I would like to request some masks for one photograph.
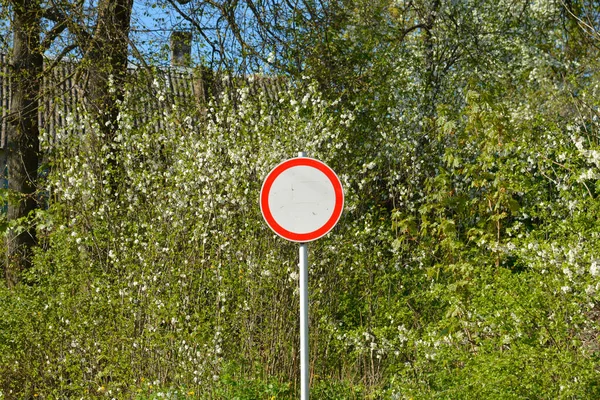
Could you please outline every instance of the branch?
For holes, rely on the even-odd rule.
[[[574,171],[570,168],[565,165],[550,159],[542,155],[540,155],[541,158],[552,163],[557,165],[567,170],[573,174],[574,174]],[[595,199],[586,183],[583,180],[581,183],[584,185],[589,195],[592,199]],[[545,176],[548,178],[545,174],[541,174]]]
[[[268,63],[265,57],[258,52],[253,46],[249,45],[243,37],[239,24],[236,22],[233,7],[230,7],[231,12],[223,6],[218,6],[223,18],[224,18],[231,29],[236,41],[238,42],[241,47],[242,55],[246,54],[253,56],[262,61]],[[257,20],[259,27],[266,31],[267,34],[271,34],[275,41],[277,41],[284,45],[281,39],[274,35],[270,31],[262,21],[258,14],[258,10],[254,7],[252,0],[248,0],[246,3]],[[265,37],[263,32],[259,28],[258,33],[263,40],[263,43],[267,43],[267,37]]]
[[[247,0],[247,4],[256,19],[259,26],[266,31],[266,33],[276,40],[278,43],[284,44],[282,40],[276,35],[272,32],[268,25],[266,21],[264,21],[261,15],[262,13],[258,10],[256,6],[252,0]],[[264,40],[267,38],[263,36]],[[259,34],[262,35],[259,30]]]
[[[594,36],[598,39],[600,35],[597,29],[593,26],[591,22],[587,22],[582,19],[578,16],[574,14],[570,7],[566,4],[564,0],[560,0],[561,4],[571,17],[575,19],[580,27],[589,34],[594,37]]]
[[[78,47],[78,45],[74,44],[70,44],[63,48],[63,49],[47,68],[45,68],[45,72],[52,71],[62,60],[66,55]]]
[[[88,42],[92,40],[92,35],[87,31],[87,27],[81,23],[77,23],[74,18],[69,18],[69,16],[55,4],[55,5],[45,10],[44,11],[43,17],[53,22],[58,26],[65,25],[66,29],[67,27],[71,33],[75,35],[76,39],[80,44]]]
[[[41,44],[42,52],[44,52],[48,50],[56,38],[67,28],[67,24],[64,22],[59,22],[54,25],[46,34]]]
[[[429,24],[421,23],[408,28],[401,31],[400,36],[400,41],[403,41],[406,36],[413,31],[419,29],[424,29],[429,32],[430,28]]]
[[[5,36],[0,35],[0,40],[4,46],[8,49],[11,49],[12,46],[8,43],[4,37]]]
[[[59,24],[64,23],[67,19],[65,15],[61,13],[59,9],[55,6],[54,6],[44,10],[42,17],[51,21],[57,24]]]

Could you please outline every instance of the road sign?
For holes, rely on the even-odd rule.
[[[332,169],[322,162],[313,158],[303,157],[298,157],[283,162],[274,168],[266,177],[261,190],[260,199],[260,205],[263,216],[268,225],[276,234],[290,241],[304,243],[316,240],[328,233],[336,224],[341,216],[344,200],[343,190],[339,179]]]
[[[308,242],[313,241],[327,234],[336,224],[341,216],[344,200],[343,190],[339,179],[332,169],[319,160],[308,158],[304,152],[300,152],[299,157],[285,161],[274,168],[266,177],[260,193],[260,207],[264,218],[270,228],[278,235],[288,240],[300,243],[299,254],[300,317],[300,344],[301,400],[309,400],[309,386],[310,381],[309,370],[308,281]]]

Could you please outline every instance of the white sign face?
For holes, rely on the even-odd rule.
[[[335,190],[329,178],[321,171],[315,168],[306,166],[297,166],[288,169],[281,173],[273,182],[268,198],[268,203],[273,217],[280,226],[289,231],[301,234],[310,233],[325,225],[333,213],[335,204]]]
[[[314,159],[302,157],[289,160],[276,167],[266,178],[261,193],[261,210],[269,226],[279,235],[289,240],[299,242],[308,242],[323,236],[333,228],[339,219],[343,206],[343,193],[340,181],[333,171],[323,163]]]

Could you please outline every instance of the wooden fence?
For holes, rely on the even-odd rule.
[[[146,70],[135,68],[129,69],[134,91],[148,91],[147,101],[143,102],[144,111],[141,118],[146,119],[152,112],[165,107],[165,101],[158,101],[155,88],[152,83],[155,79],[165,87],[166,103],[176,102],[201,109],[205,106],[210,98],[219,98],[228,86],[248,85],[253,93],[263,92],[271,99],[276,100],[279,93],[285,85],[281,78],[264,76],[245,77],[241,79],[224,79],[203,68],[189,68],[176,67],[162,69]],[[39,102],[38,120],[40,129],[46,132],[49,138],[55,138],[57,129],[67,126],[67,117],[77,119],[78,110],[82,104],[81,92],[75,83],[76,63],[67,61],[60,63],[47,72],[43,78]],[[0,149],[5,149],[8,131],[8,115],[10,107],[11,91],[8,56],[0,53]],[[157,124],[156,129],[164,128]]]

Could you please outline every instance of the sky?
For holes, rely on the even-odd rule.
[[[162,6],[157,4],[157,1],[151,0],[135,0],[132,14],[131,29],[131,38],[141,52],[153,61],[161,64],[168,62],[169,47],[169,40],[171,33],[175,30],[191,30],[190,25],[180,17],[174,9],[163,2]],[[200,50],[196,39],[192,46],[192,51],[196,59]]]
[[[192,0],[187,4],[178,4],[179,8],[196,21],[197,25],[192,30],[192,24],[185,20],[167,0],[134,0],[132,16],[130,37],[134,45],[142,54],[146,62],[156,65],[168,65],[170,61],[169,41],[171,33],[176,30],[183,30],[192,31],[193,36],[192,47],[192,60],[194,64],[202,63],[206,65],[214,65],[218,58],[213,59],[214,54],[207,40],[217,43],[217,31],[215,27],[219,13],[208,2],[201,0]],[[9,13],[0,16],[0,52],[9,53],[11,45],[10,22]],[[220,38],[230,50],[237,49],[237,45],[228,29],[225,21],[220,19]],[[72,43],[66,32],[54,42],[53,46],[45,53],[50,58],[58,54],[67,44]],[[252,31],[252,20],[245,20],[244,7],[240,5],[236,10],[242,29]],[[99,0],[84,0],[84,7],[90,10],[89,15],[94,15]],[[132,64],[140,64],[139,60],[132,56],[131,60]],[[46,31],[53,25],[45,19]],[[72,52],[70,56],[77,57],[81,54],[77,52]],[[204,36],[199,33],[197,27],[201,27]],[[237,62],[231,58],[230,62]],[[91,25],[92,21],[85,22]],[[45,5],[50,2],[44,1]]]
[[[193,35],[192,48],[192,58],[197,64],[202,58],[210,59],[210,49],[205,40],[192,25],[181,16],[174,7],[165,0],[134,0],[131,27],[131,38],[145,55],[156,64],[168,63],[169,57],[169,40],[172,32],[178,30],[192,31]],[[204,34],[212,40],[216,42],[215,33],[216,13],[205,1],[193,0],[184,5],[177,5],[180,10],[191,16],[202,27]]]

